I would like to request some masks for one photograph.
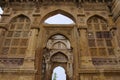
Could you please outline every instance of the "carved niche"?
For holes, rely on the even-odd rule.
[[[59,52],[57,53],[56,54],[52,56],[51,61],[54,62],[67,62],[68,61],[66,56],[62,53]]]

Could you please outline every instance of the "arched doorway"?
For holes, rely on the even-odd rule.
[[[42,64],[44,64],[41,66],[45,65],[45,67],[42,67],[42,71],[43,69],[44,73],[42,73],[43,77],[42,80],[51,80],[51,78],[53,71],[55,67],[60,66],[64,67],[64,68],[66,72],[67,79],[65,80],[70,80],[72,77],[73,69],[72,64],[73,66],[73,57],[71,51],[71,46],[69,40],[64,36],[60,34],[56,34],[56,35],[51,36],[48,41],[46,45],[46,48],[44,49],[43,56],[44,60]]]
[[[53,70],[52,76],[52,80],[66,80],[66,76],[65,69],[63,67],[59,66],[57,68],[56,66]]]

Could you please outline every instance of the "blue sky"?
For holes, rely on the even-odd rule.
[[[0,14],[4,13],[3,12],[0,6]]]
[[[51,17],[50,17],[44,21],[46,22],[44,23],[55,24],[73,24],[74,22],[69,18],[63,15],[59,14],[55,15]]]
[[[62,67],[59,66],[57,67],[53,70],[53,74],[52,73],[53,76],[52,77],[53,80],[54,75],[53,75],[55,73],[56,73],[57,79],[55,80],[66,80],[66,76],[65,71]]]

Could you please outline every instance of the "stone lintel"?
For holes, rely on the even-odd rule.
[[[43,24],[44,27],[57,28],[55,27],[60,28],[72,28],[77,25],[73,24]]]

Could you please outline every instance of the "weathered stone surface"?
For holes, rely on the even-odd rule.
[[[113,0],[111,3],[111,0],[1,0],[0,4],[5,12],[1,15],[0,30],[0,80],[51,80],[52,78],[53,69],[58,66],[64,67],[67,79],[68,80],[120,80],[120,16],[119,18],[120,12],[120,0]],[[73,20],[74,24],[48,24],[44,23],[45,20],[52,16],[57,14],[61,14]]]

